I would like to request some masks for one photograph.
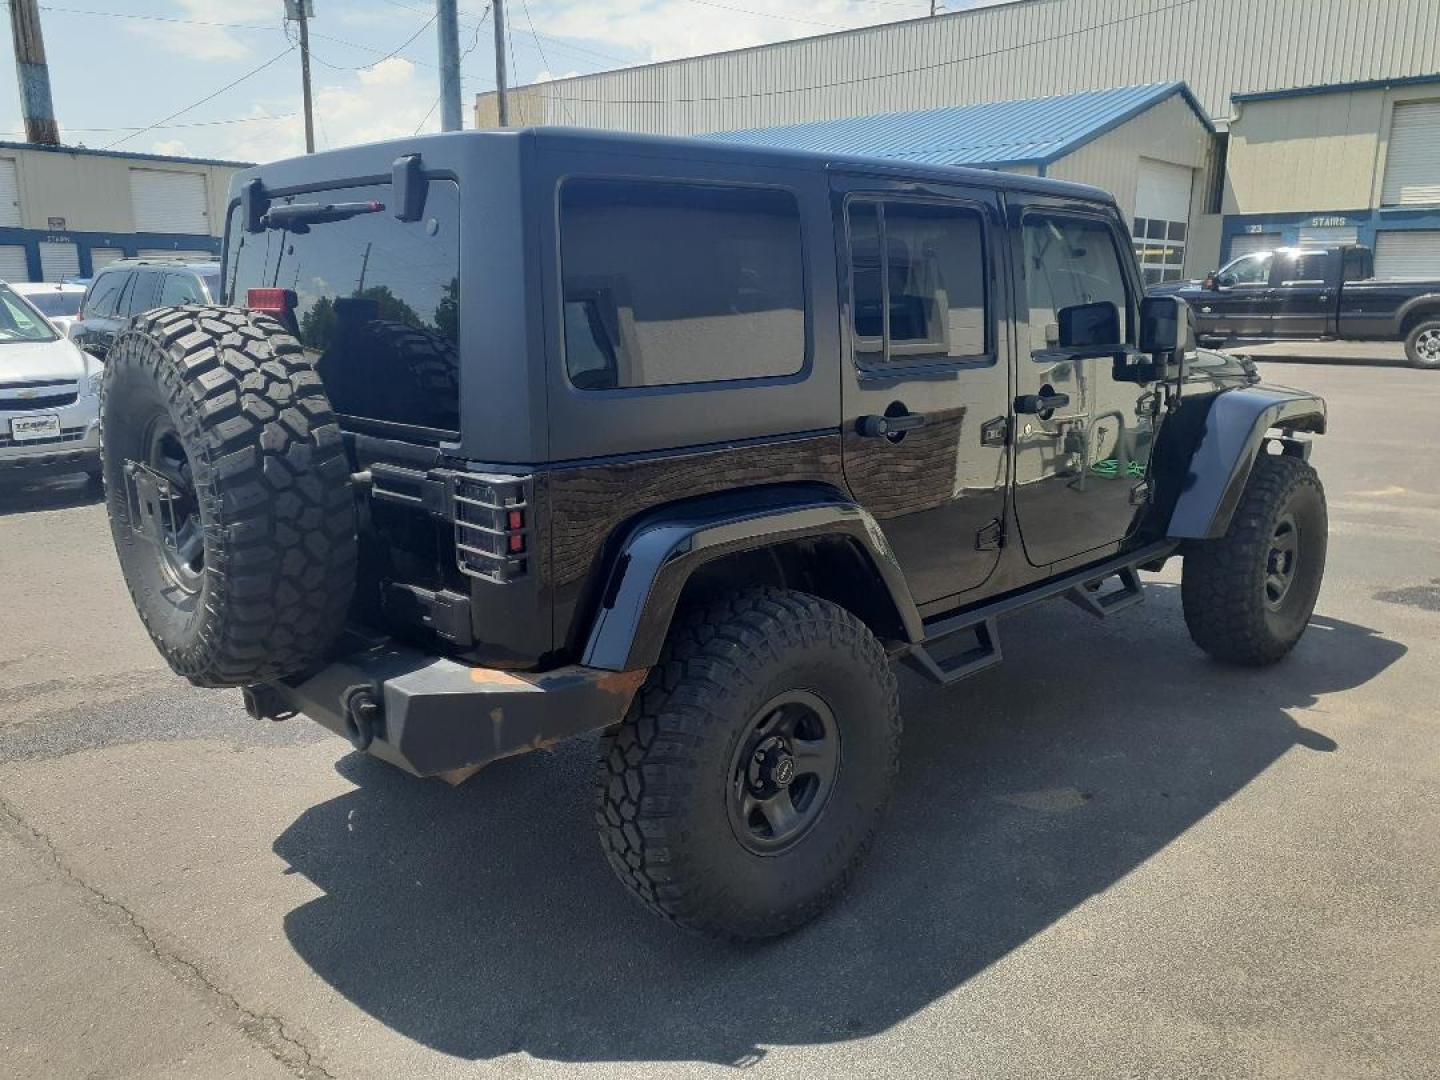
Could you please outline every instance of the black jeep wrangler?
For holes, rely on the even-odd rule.
[[[901,723],[892,660],[949,684],[1000,661],[999,617],[1059,595],[1102,617],[1142,599],[1141,572],[1183,556],[1183,610],[1193,640],[1218,659],[1255,666],[1283,658],[1304,631],[1322,578],[1327,536],[1326,502],[1301,434],[1325,431],[1325,404],[1310,394],[1261,385],[1243,362],[1193,349],[1188,308],[1174,297],[1147,298],[1112,197],[1087,187],[994,173],[596,132],[544,129],[446,135],[319,154],[242,172],[231,194],[220,305],[152,310],[119,336],[104,374],[103,452],[113,536],[138,613],[173,669],[201,686],[240,686],[255,717],[311,716],[366,752],[418,775],[460,780],[489,762],[591,730],[604,731],[595,794],[601,844],[617,875],[653,910],[680,924],[740,939],[776,935],[806,922],[840,892],[866,849],[898,770]]]

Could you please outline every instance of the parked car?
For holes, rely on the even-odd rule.
[[[64,337],[40,311],[11,286],[0,284],[0,474],[20,470],[30,474],[41,472],[84,472],[94,481],[99,481],[99,395],[102,366]]]
[[[145,258],[120,260],[101,269],[92,279],[71,330],[71,339],[92,355],[104,358],[119,330],[131,317],[156,307],[213,302],[219,297],[220,263]]]
[[[1440,368],[1440,280],[1374,279],[1371,249],[1356,244],[1329,247],[1280,248],[1243,254],[1200,281],[1151,287],[1150,295],[1178,294],[1193,306],[1199,338],[1220,342],[1316,339],[1321,340],[1403,341],[1409,362],[1417,367]]]
[[[52,323],[62,336],[68,337],[86,291],[86,285],[72,282],[54,283],[17,283],[9,285],[15,292],[24,297]]]
[[[106,366],[102,413],[111,531],[132,599],[170,666],[200,686],[239,686],[257,719],[308,714],[366,752],[415,774],[459,781],[494,761],[594,729],[604,732],[594,791],[600,845],[624,887],[669,921],[736,939],[771,936],[798,927],[840,894],[870,843],[898,770],[901,727],[894,659],[948,685],[1000,662],[1000,619],[1021,608],[1060,596],[1103,618],[1143,599],[1141,571],[1184,557],[1181,605],[1192,639],[1218,659],[1251,666],[1280,661],[1305,632],[1323,575],[1328,518],[1307,435],[1325,431],[1325,402],[1306,392],[1262,385],[1238,359],[1194,350],[1189,307],[1174,297],[1148,297],[1114,198],[1094,188],[1011,174],[623,134],[544,130],[449,134],[323,153],[239,172],[230,193],[223,303],[141,314],[119,335]]]

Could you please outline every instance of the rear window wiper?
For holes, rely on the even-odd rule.
[[[329,203],[294,203],[270,207],[259,221],[264,229],[282,229],[295,233],[308,232],[311,225],[349,219],[359,215],[382,212],[385,208],[383,203],[376,201]]]

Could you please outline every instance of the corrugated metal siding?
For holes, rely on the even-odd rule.
[[[101,269],[125,257],[124,249],[113,247],[93,247],[91,253],[92,273],[97,273]]]
[[[544,84],[522,90],[524,123],[557,123],[673,134],[701,133],[978,102],[1044,97],[1127,84],[1186,81],[1211,117],[1230,115],[1229,94],[1440,72],[1440,4],[1433,0],[1019,0],[1010,4]]]
[[[26,248],[20,245],[0,245],[0,281],[11,282],[27,282],[30,277],[28,267]]]
[[[67,242],[41,241],[38,245],[42,271],[42,281],[59,282],[80,276],[79,248],[75,243]]]

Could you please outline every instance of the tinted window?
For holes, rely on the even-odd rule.
[[[357,187],[295,197],[293,202],[379,202],[383,209],[338,221],[309,221],[300,232],[276,228],[250,235],[242,231],[239,206],[232,212],[225,265],[229,302],[245,305],[249,288],[277,287],[293,291],[293,327],[315,361],[336,410],[346,417],[457,432],[459,424],[459,188],[451,181],[430,180],[422,220],[405,223],[393,215],[390,184]]]
[[[158,296],[161,280],[165,275],[160,271],[153,269],[140,269],[135,272],[129,288],[120,303],[120,312],[133,316],[160,306]]]
[[[27,294],[26,299],[46,316],[69,316],[77,313],[83,293],[57,290]]]
[[[1031,350],[1043,350],[1055,343],[1061,309],[1104,301],[1113,303],[1118,310],[1123,340],[1130,341],[1130,306],[1123,268],[1110,228],[1102,221],[1047,215],[1030,215],[1024,221],[1024,272],[1029,311]]]
[[[1282,280],[1290,282],[1323,282],[1327,269],[1328,255],[1322,251],[1297,255],[1285,259],[1281,267]]]
[[[165,275],[157,306],[163,307],[190,304],[203,304],[207,302],[204,292],[197,277],[189,272],[173,272]]]
[[[800,371],[805,357],[804,281],[798,204],[790,194],[773,190],[577,179],[561,189],[560,211],[566,367],[573,384],[584,389],[667,385],[785,375]]]
[[[130,275],[130,271],[117,271],[99,275],[91,285],[84,307],[86,314],[90,316],[110,317],[116,313],[117,304],[124,286]]]
[[[1221,285],[1249,285],[1268,284],[1272,259],[1272,252],[1259,252],[1247,255],[1233,261],[1222,270],[1219,276]]]
[[[852,317],[858,358],[867,362],[887,358],[892,361],[939,360],[983,355],[987,352],[986,265],[981,217],[969,208],[929,203],[855,201],[850,204],[849,229],[851,256]]]

